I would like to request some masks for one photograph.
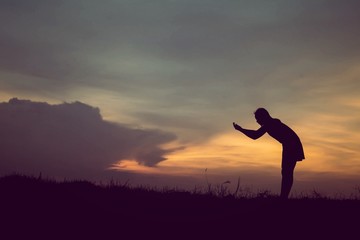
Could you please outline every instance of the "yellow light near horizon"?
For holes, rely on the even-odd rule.
[[[329,172],[340,173],[345,175],[360,174],[360,157],[358,150],[360,139],[360,135],[356,128],[352,130],[351,124],[357,122],[358,115],[357,117],[352,114],[326,113],[319,113],[317,114],[313,114],[311,122],[305,123],[303,125],[302,135],[304,139],[305,155],[307,160],[303,167],[305,171],[322,172]]]
[[[122,171],[127,171],[146,174],[183,175],[197,175],[207,169],[218,172],[228,169],[239,170],[237,169],[276,167],[280,167],[281,153],[280,145],[271,141],[260,141],[255,144],[252,140],[241,138],[242,136],[231,133],[227,133],[216,136],[205,143],[191,145],[185,149],[174,152],[166,156],[167,160],[159,163],[156,167],[149,167],[140,165],[134,160],[124,160],[114,165],[111,169]]]
[[[257,167],[279,167],[281,158],[281,146],[270,139],[270,141],[254,141],[245,138],[235,133],[231,132],[218,135],[212,138],[208,141],[200,144],[196,144],[189,146],[183,150],[175,152],[167,156],[168,160],[159,164],[159,166],[176,167],[185,167],[193,169],[232,169],[248,167],[252,168]]]
[[[262,140],[254,141],[232,133],[227,133],[215,137],[207,142],[200,144],[188,146],[186,149],[175,152],[166,156],[167,160],[159,163],[156,167],[148,167],[140,165],[135,161],[128,160],[122,162],[114,168],[121,170],[145,173],[161,174],[182,174],[194,172],[195,169],[201,170],[208,169],[234,169],[239,168],[243,169],[247,167],[252,168],[263,168],[270,167],[279,168],[281,164],[281,145],[270,138]]]
[[[140,172],[145,174],[147,173],[151,174],[152,173],[156,173],[158,169],[154,168],[148,167],[138,164],[135,160],[123,160],[115,164],[111,167],[108,169],[115,170],[120,170],[134,172]]]
[[[228,132],[216,136],[203,143],[189,146],[185,149],[168,155],[168,160],[160,163],[159,166],[176,168],[201,169],[232,169],[257,168],[261,169],[270,168],[280,168],[281,164],[281,153],[282,149],[281,144],[270,137],[266,135],[261,139],[254,141],[238,134],[233,132]],[[328,126],[322,125],[317,131],[314,126],[310,126],[305,130],[300,132],[304,148],[306,159],[298,164],[297,170],[311,172],[330,172],[346,174],[355,174],[359,172],[360,168],[359,160],[355,157],[360,155],[352,149],[348,149],[340,144],[347,139],[338,139],[337,137],[327,138],[327,139],[322,136]],[[341,126],[333,127],[332,134],[340,134],[344,131]],[[346,154],[354,157],[348,157],[345,162],[339,163],[340,158]],[[332,118],[334,122],[341,121],[341,119]],[[329,148],[334,151],[329,153]]]

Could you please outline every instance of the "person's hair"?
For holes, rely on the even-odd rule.
[[[254,113],[256,117],[257,117],[261,119],[266,119],[271,118],[270,114],[269,113],[265,108],[258,108]]]

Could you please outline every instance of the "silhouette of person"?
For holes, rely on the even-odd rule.
[[[293,183],[293,177],[294,171],[297,161],[301,161],[305,158],[302,144],[297,134],[289,127],[283,123],[278,119],[272,118],[267,110],[263,108],[258,108],[254,113],[256,121],[261,127],[257,130],[252,130],[244,129],[234,122],[233,123],[234,128],[242,133],[248,137],[255,140],[267,133],[272,137],[281,143],[283,148],[282,153],[282,157],[281,172],[282,176],[281,187],[281,192],[280,197],[283,199],[287,199],[291,190]]]

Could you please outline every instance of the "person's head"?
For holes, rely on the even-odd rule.
[[[263,125],[268,121],[272,118],[271,117],[268,111],[264,108],[258,108],[254,113],[256,121],[262,126]]]

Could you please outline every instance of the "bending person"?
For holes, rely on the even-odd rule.
[[[257,139],[267,133],[272,137],[281,143],[283,147],[282,156],[281,172],[282,176],[281,189],[281,193],[280,198],[287,199],[291,190],[293,183],[293,177],[294,171],[297,161],[301,161],[305,158],[302,144],[299,138],[295,132],[289,127],[283,123],[278,119],[272,118],[267,110],[263,108],[260,108],[255,111],[255,118],[257,122],[261,127],[257,130],[252,130],[244,129],[234,122],[233,125],[235,129],[241,132],[251,139]]]

